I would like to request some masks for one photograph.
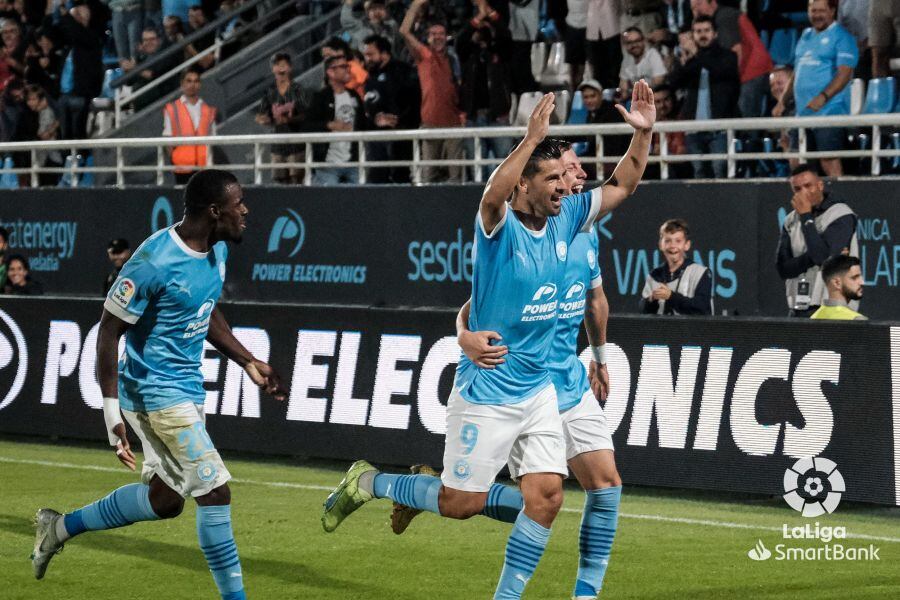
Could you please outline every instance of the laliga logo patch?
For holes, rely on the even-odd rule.
[[[127,307],[135,293],[136,287],[132,279],[126,278],[122,278],[114,285],[111,299],[117,304],[123,308]]]
[[[562,241],[558,241],[556,245],[556,251],[559,261],[566,261],[568,248],[566,242]]]
[[[785,501],[805,517],[816,517],[826,513],[832,513],[838,506],[843,493],[846,489],[844,480],[835,463],[828,459],[819,457],[812,459],[800,459],[786,471],[784,477]]]
[[[0,328],[0,397],[0,410],[12,403],[21,391],[26,377],[28,358],[26,342],[21,330],[12,318],[5,312],[0,309],[0,320],[3,324]],[[10,386],[4,395],[2,390],[8,385]],[[12,375],[13,365],[16,373]],[[7,384],[11,377],[13,383]],[[15,341],[14,347],[10,337]]]

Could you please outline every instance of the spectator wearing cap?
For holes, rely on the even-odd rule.
[[[889,65],[892,49],[900,45],[900,0],[870,0],[868,20],[869,46],[872,51],[872,76],[877,78],[891,76],[891,71]]]
[[[358,10],[359,0],[345,0],[341,10],[340,17],[341,25],[350,38],[349,43],[353,50],[363,52],[366,38],[375,35],[385,38],[390,42],[392,48],[400,48],[401,40],[398,30],[398,25],[387,13],[385,0],[366,0],[363,5],[362,15]]]
[[[108,274],[104,282],[103,295],[106,296],[118,277],[123,265],[127,262],[131,255],[130,245],[127,239],[121,238],[117,238],[110,241],[107,248],[107,256],[109,261],[113,267],[112,271]]]
[[[427,27],[427,43],[420,42],[412,32],[413,24],[428,0],[414,0],[399,29],[416,64],[422,93],[421,122],[423,128],[436,128],[457,127],[462,125],[464,116],[460,109],[457,83],[448,53],[447,27],[441,22],[430,22]],[[421,141],[422,157],[425,161],[442,159],[457,160],[463,158],[463,139],[442,138]],[[423,168],[423,179],[426,183],[449,182],[462,182],[463,167],[457,166],[443,167],[427,166]]]
[[[15,254],[9,257],[7,261],[7,280],[3,290],[3,294],[14,295],[43,295],[43,286],[31,277],[30,272],[30,266],[28,260],[23,255]]]
[[[619,0],[590,0],[587,12],[587,26],[586,37],[588,41],[588,58],[592,68],[593,78],[606,88],[615,88],[619,81],[619,68],[623,58],[622,52],[621,37],[622,28],[620,24],[621,5]]]
[[[278,52],[271,57],[270,66],[274,81],[264,90],[255,119],[258,124],[271,127],[275,134],[288,134],[300,131],[300,124],[306,116],[307,109],[312,96],[293,81],[291,55],[285,52]],[[304,162],[305,154],[303,146],[295,144],[276,144],[271,147],[271,162],[276,164]],[[304,172],[302,168],[295,166],[291,166],[273,170],[273,178],[276,183],[285,184],[303,184]]]
[[[654,88],[662,84],[667,74],[667,70],[661,55],[656,49],[647,45],[643,32],[638,27],[631,27],[622,33],[622,44],[625,51],[619,74],[619,100],[630,99],[633,83],[643,79]]]
[[[773,116],[782,116],[787,101],[794,99],[797,116],[815,116],[846,115],[850,114],[850,89],[849,84],[858,61],[858,50],[852,35],[836,21],[837,0],[810,0],[808,10],[811,27],[805,29],[795,49],[795,71],[791,81],[780,101],[773,110]],[[844,128],[816,128],[808,130],[812,135],[807,136],[808,150],[823,152],[843,150]],[[840,158],[822,158],[819,163],[826,175],[834,177],[842,176],[843,170]],[[792,131],[792,147],[797,148],[797,135]]]

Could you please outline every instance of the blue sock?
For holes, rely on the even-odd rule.
[[[201,548],[207,561],[215,582],[223,600],[245,600],[245,596],[240,562],[231,526],[231,505],[222,506],[198,506],[196,515],[198,536]]]
[[[587,491],[580,533],[580,558],[574,594],[575,598],[584,596],[593,598],[600,592],[607,567],[617,526],[618,510],[621,497],[622,486]]]
[[[524,506],[523,498],[520,492],[517,488],[494,483],[488,492],[485,505],[481,514],[491,519],[509,523],[515,523],[519,514],[522,510]]]
[[[124,486],[115,490],[105,497],[93,503],[69,513],[64,516],[64,526],[69,535],[73,537],[86,531],[111,529],[126,526],[136,522],[155,520],[159,518],[152,510],[149,500],[149,489],[147,485],[135,483]]]
[[[441,480],[437,477],[426,475],[401,475],[377,473],[373,481],[373,495],[377,498],[389,498],[401,504],[417,509],[439,514],[438,497],[441,486]]]
[[[533,574],[548,542],[550,534],[550,529],[545,528],[526,516],[523,509],[519,514],[512,529],[506,549],[504,565],[494,598],[496,600],[520,599],[526,584]]]

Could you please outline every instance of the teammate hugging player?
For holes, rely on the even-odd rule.
[[[244,600],[243,578],[231,524],[229,474],[205,429],[203,378],[199,370],[205,338],[225,356],[241,365],[256,384],[281,401],[286,395],[277,374],[265,363],[257,360],[236,338],[216,305],[226,274],[227,241],[240,242],[248,212],[238,180],[228,171],[204,170],[191,177],[184,192],[185,211],[183,221],[149,236],[124,266],[104,303],[97,343],[98,376],[104,399],[104,415],[109,441],[120,461],[133,471],[137,462],[130,448],[120,410],[140,438],[144,454],[141,483],[130,484],[89,505],[62,516],[52,509],[40,509],[36,516],[37,533],[32,560],[35,577],[41,580],[51,559],[68,539],[86,531],[112,529],[137,522],[177,517],[184,507],[184,498],[192,495],[197,503],[197,529],[199,541],[223,600]],[[119,340],[124,333],[126,353],[117,367]]]
[[[464,355],[460,358],[455,383],[448,402],[443,474],[441,479],[427,475],[395,475],[380,473],[365,461],[357,461],[324,504],[323,527],[331,532],[351,513],[372,498],[388,498],[412,508],[461,519],[511,508],[516,513],[495,598],[520,598],[546,547],[552,523],[562,504],[562,478],[567,475],[565,441],[555,393],[547,367],[557,321],[558,283],[563,279],[569,249],[579,233],[590,231],[601,209],[601,202],[616,205],[636,189],[646,165],[655,113],[650,88],[643,81],[635,85],[631,112],[618,108],[635,132],[630,148],[607,184],[590,192],[566,196],[560,149],[556,142],[545,141],[554,104],[553,94],[544,95],[530,117],[527,135],[490,177],[476,217],[469,330],[501,332],[509,350],[503,363],[492,369],[481,368]],[[514,478],[519,479],[524,506],[517,512],[506,487],[493,483],[497,474],[507,462]]]

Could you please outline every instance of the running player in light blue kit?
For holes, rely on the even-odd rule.
[[[557,143],[544,141],[553,109],[553,93],[542,97],[530,118],[526,137],[493,174],[486,187],[477,216],[473,254],[474,270],[469,328],[474,331],[502,331],[510,353],[496,369],[483,369],[462,355],[447,408],[447,428],[442,479],[424,475],[384,475],[364,461],[358,461],[326,501],[322,524],[327,531],[333,531],[348,515],[372,498],[388,498],[413,508],[463,520],[487,510],[486,502],[498,472],[508,463],[513,476],[519,480],[525,507],[518,513],[507,546],[504,566],[494,598],[520,598],[546,547],[552,523],[562,503],[562,479],[567,474],[565,444],[554,388],[547,368],[561,297],[558,282],[563,278],[569,247],[581,231],[589,231],[601,209],[601,197],[617,203],[636,189],[646,165],[655,112],[649,87],[642,81],[635,86],[631,112],[619,110],[636,131],[628,151],[608,184],[591,192],[565,197],[564,172]]]
[[[227,241],[241,242],[247,212],[241,187],[232,173],[209,169],[193,175],[184,191],[185,212],[183,221],[149,236],[124,266],[105,300],[97,342],[97,365],[109,442],[121,462],[133,471],[137,463],[130,447],[119,409],[140,438],[144,455],[141,483],[130,484],[89,505],[62,516],[52,509],[40,509],[36,516],[37,533],[32,560],[35,578],[42,579],[50,560],[68,539],[86,531],[112,529],[143,521],[172,518],[181,514],[186,496],[197,501],[197,531],[201,547],[223,600],[245,599],[241,567],[231,527],[229,473],[205,429],[203,378],[199,369],[205,338],[225,356],[241,365],[256,384],[281,401],[287,395],[271,366],[258,360],[236,339],[216,305],[226,274]],[[117,368],[119,338],[124,334],[126,353]]]

